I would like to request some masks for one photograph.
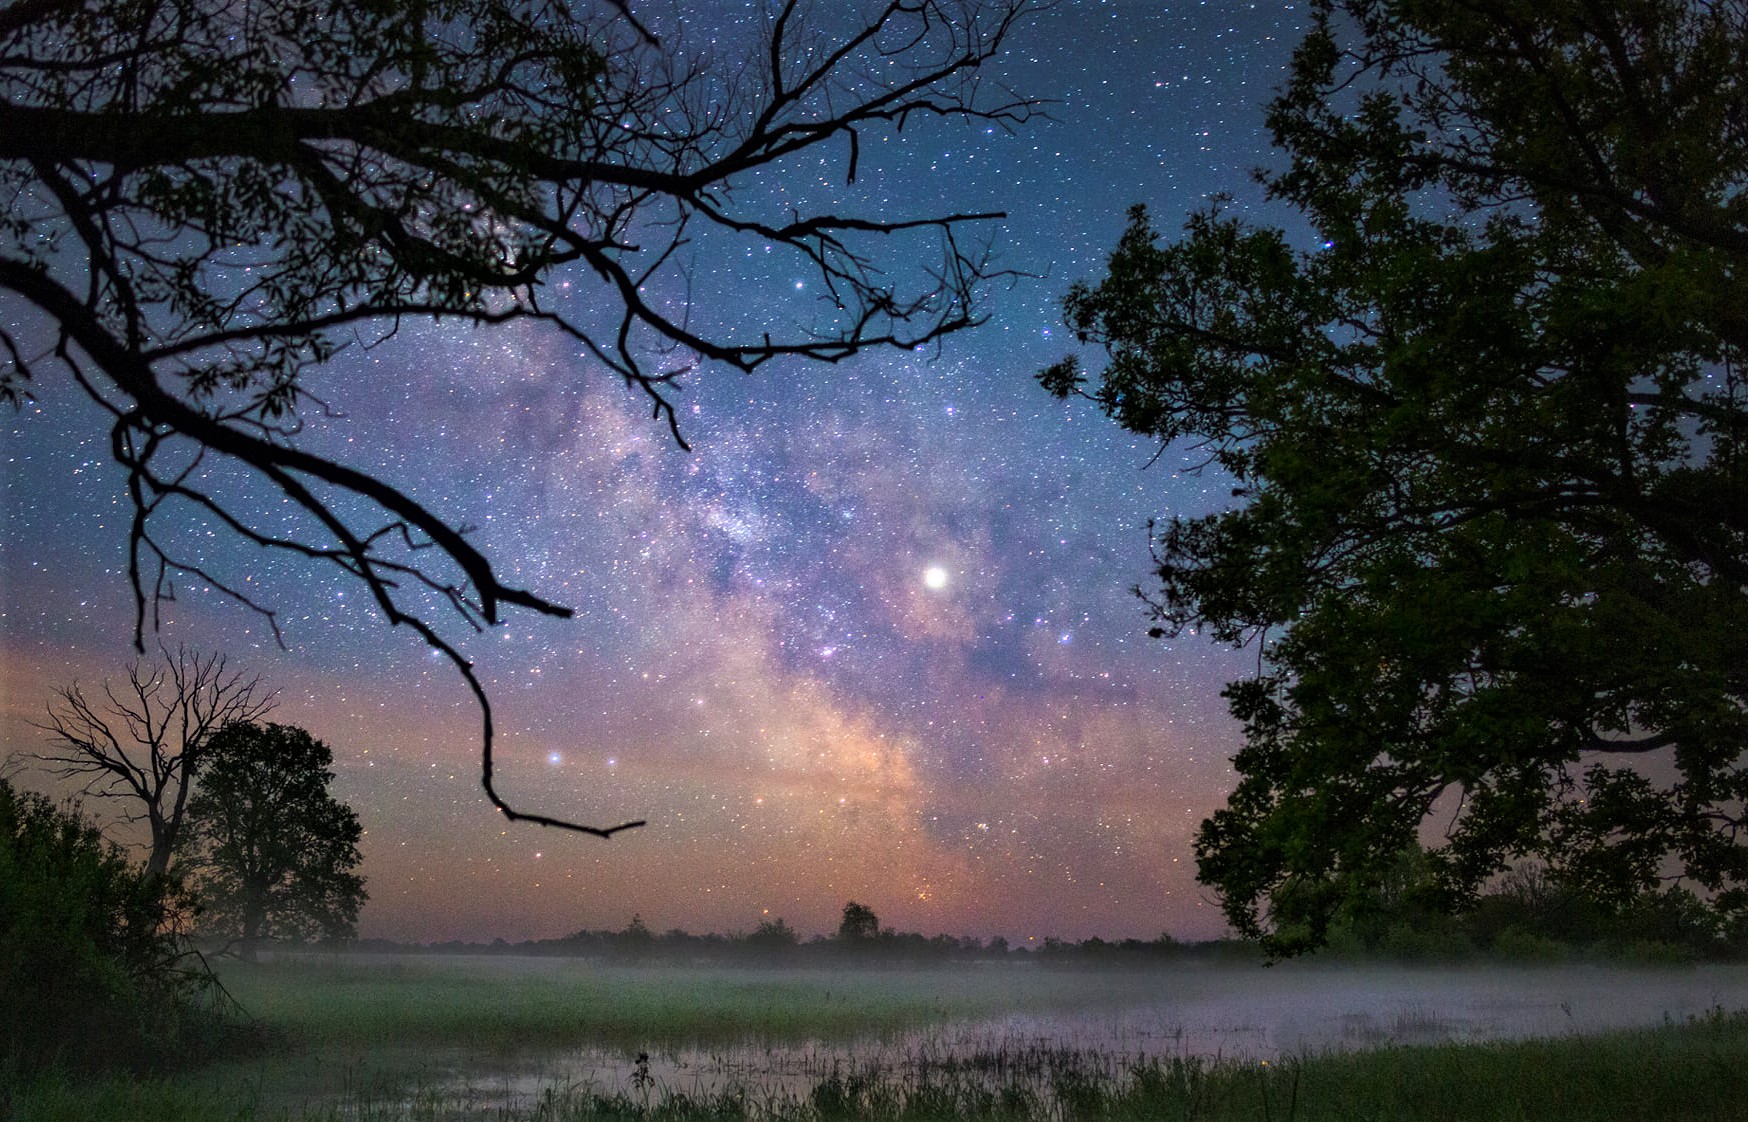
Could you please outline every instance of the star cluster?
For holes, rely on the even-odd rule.
[[[514,583],[575,609],[568,621],[516,615],[476,636],[455,636],[494,698],[501,791],[518,807],[603,824],[643,816],[650,824],[607,842],[503,823],[478,789],[479,716],[454,670],[374,614],[360,589],[214,537],[207,557],[277,607],[290,650],[281,653],[260,620],[210,590],[183,586],[166,611],[163,641],[226,651],[280,688],[276,720],[303,725],[336,749],[338,793],[361,814],[370,894],[361,933],[407,939],[546,937],[641,916],[656,929],[746,930],[768,911],[805,931],[830,930],[845,899],[861,900],[899,929],[1016,937],[1212,936],[1220,922],[1194,882],[1190,837],[1228,788],[1236,734],[1217,694],[1250,657],[1194,641],[1152,642],[1131,587],[1147,582],[1147,519],[1213,508],[1226,492],[1080,405],[1056,403],[1033,384],[1032,373],[1071,350],[1056,304],[1069,281],[1098,272],[1132,202],[1180,215],[1222,189],[1267,221],[1247,171],[1269,159],[1259,115],[1299,29],[1293,5],[1070,1],[1033,21],[994,77],[1050,102],[1050,118],[1014,133],[919,127],[866,154],[858,190],[885,212],[1005,209],[991,233],[1008,267],[1039,277],[989,292],[989,322],[934,351],[870,353],[836,367],[771,367],[751,377],[703,368],[675,397],[691,453],[678,449],[644,404],[557,334],[528,324],[483,330],[422,326],[321,368],[312,387],[338,414],[311,421],[309,445],[390,479],[464,526]],[[52,687],[120,674],[133,612],[125,581],[126,500],[101,418],[67,386],[43,385],[4,438],[0,729],[9,747],[28,747]],[[699,258],[689,299],[725,323],[745,315],[748,288],[807,298],[808,275]]]

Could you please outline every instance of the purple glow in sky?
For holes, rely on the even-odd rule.
[[[650,824],[607,842],[502,822],[479,791],[477,715],[461,680],[408,633],[387,628],[360,590],[215,537],[208,559],[280,609],[286,652],[251,614],[199,587],[179,587],[160,640],[228,653],[281,691],[275,720],[304,726],[335,749],[338,793],[361,815],[369,893],[361,934],[420,940],[545,937],[642,918],[654,929],[748,930],[769,912],[804,931],[832,930],[845,899],[861,900],[898,929],[989,936],[1211,937],[1223,927],[1194,878],[1191,836],[1228,790],[1238,735],[1217,692],[1253,659],[1198,640],[1153,641],[1132,587],[1148,581],[1147,519],[1220,504],[1225,487],[1034,385],[1033,373],[1073,348],[1057,304],[1070,281],[1099,273],[1132,203],[1146,202],[1164,227],[1223,189],[1255,209],[1249,169],[1270,160],[1260,114],[1301,28],[1293,4],[1068,0],[1027,24],[993,77],[1051,103],[1050,117],[1011,135],[952,125],[917,126],[864,153],[854,197],[886,214],[1005,209],[989,232],[1005,266],[1039,276],[989,293],[989,323],[927,353],[870,353],[836,367],[770,367],[751,377],[705,368],[688,380],[677,404],[692,452],[680,451],[638,398],[553,331],[422,326],[314,372],[312,387],[340,415],[311,421],[309,444],[388,478],[473,532],[509,580],[577,610],[570,621],[524,616],[460,643],[495,699],[502,791],[525,808],[603,823],[643,816]],[[53,687],[120,676],[130,659],[124,476],[109,460],[106,423],[72,386],[46,382],[0,438],[0,746],[26,749]],[[704,317],[744,316],[747,284],[806,295],[811,277],[699,256],[691,299]]]

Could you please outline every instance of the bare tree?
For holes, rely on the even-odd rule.
[[[683,447],[672,398],[682,376],[709,362],[748,373],[777,358],[837,362],[870,347],[919,348],[980,322],[984,286],[1005,275],[965,233],[1000,213],[865,213],[867,204],[819,179],[821,161],[837,163],[844,185],[855,183],[865,147],[935,120],[1009,129],[1038,111],[1038,103],[982,80],[981,72],[1039,0],[895,0],[828,6],[814,27],[795,0],[773,0],[753,48],[693,55],[632,19],[624,0],[408,0],[363,5],[311,0],[239,5],[221,0],[0,0],[0,287],[26,309],[0,328],[0,397],[18,401],[50,369],[68,377],[111,415],[110,448],[126,473],[134,514],[128,534],[137,644],[178,577],[196,579],[279,622],[262,595],[174,538],[178,508],[260,547],[335,566],[364,585],[388,622],[407,625],[456,666],[482,706],[482,784],[507,817],[609,833],[511,810],[493,789],[491,706],[471,667],[434,622],[453,613],[475,629],[498,621],[504,604],[561,617],[570,609],[508,584],[453,520],[391,481],[298,446],[300,426],[325,414],[299,377],[346,346],[381,341],[410,316],[491,326],[519,319],[546,324],[641,394]],[[819,279],[805,294],[749,296],[742,315],[692,305],[693,269],[772,252]]]
[[[76,682],[60,690],[47,708],[47,721],[34,725],[50,736],[51,748],[28,756],[61,778],[84,781],[84,794],[132,804],[121,820],[130,824],[144,821],[150,833],[146,875],[157,877],[168,870],[184,824],[190,789],[211,736],[229,723],[253,721],[271,711],[276,701],[259,676],[231,668],[222,654],[199,655],[180,648],[174,655],[161,649],[161,661],[136,660],[129,668],[125,685],[102,684],[102,699],[89,698]]]

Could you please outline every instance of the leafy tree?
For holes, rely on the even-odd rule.
[[[1528,861],[1505,872],[1491,889],[1480,896],[1474,909],[1466,918],[1466,925],[1480,946],[1492,946],[1513,933],[1569,946],[1586,946],[1600,940],[1606,919],[1592,903],[1555,878],[1542,864]]]
[[[869,944],[879,935],[879,922],[876,913],[869,907],[854,901],[850,901],[845,904],[838,933],[839,940],[846,944]]]
[[[1373,882],[1370,892],[1365,897],[1349,896],[1332,922],[1339,938],[1345,938],[1365,951],[1385,951],[1427,956],[1453,951],[1452,941],[1460,937],[1448,919],[1426,905],[1437,897],[1424,851],[1418,845],[1402,850],[1391,868]],[[1442,945],[1432,941],[1440,935],[1448,937]]]
[[[767,919],[761,920],[754,930],[746,936],[744,942],[750,947],[772,952],[793,950],[800,943],[800,936],[781,916],[773,920]]]
[[[367,896],[362,877],[353,871],[362,860],[357,846],[362,832],[356,814],[330,794],[332,752],[300,728],[275,724],[234,723],[219,731],[209,742],[206,765],[189,809],[191,843],[186,865],[200,906],[199,929],[232,940],[248,958],[263,939],[302,940],[352,938],[358,913]]]
[[[1236,792],[1198,833],[1199,875],[1219,890],[1230,922],[1284,954],[1319,945],[1344,901],[1371,895],[1437,808],[1446,834],[1428,858],[1445,907],[1462,904],[1512,859],[1537,856],[1563,882],[1610,910],[1625,908],[1676,870],[1726,916],[1748,906],[1748,852],[1740,838],[1748,779],[1748,397],[1741,371],[1748,315],[1748,8],[1683,0],[1638,0],[1630,4],[1322,0],[1268,119],[1285,166],[1261,177],[1271,195],[1303,213],[1307,230],[1292,235],[1246,222],[1217,201],[1167,245],[1137,208],[1101,282],[1068,293],[1067,321],[1110,359],[1092,386],[1072,358],[1040,375],[1053,392],[1086,394],[1129,430],[1197,447],[1234,482],[1234,507],[1155,528],[1159,586],[1148,594],[1159,635],[1203,627],[1222,641],[1260,644],[1259,674],[1225,691],[1245,733]]]
[[[210,735],[230,722],[255,720],[271,710],[275,702],[257,676],[230,669],[224,656],[195,654],[180,648],[174,656],[165,650],[159,663],[137,660],[128,668],[126,686],[116,687],[105,681],[102,702],[87,697],[77,682],[60,690],[48,707],[47,721],[35,726],[50,736],[51,748],[30,757],[61,778],[84,780],[83,793],[130,804],[124,822],[146,822],[149,848],[144,871],[149,878],[166,874],[177,847],[193,782]]]
[[[130,865],[119,849],[103,840],[97,829],[74,812],[59,810],[40,795],[21,793],[0,778],[0,1054],[8,1065],[29,1072],[53,1065],[72,1069],[161,1068],[211,1043],[216,1026],[209,974],[187,960],[174,923],[181,903],[173,877],[150,875]]]
[[[966,233],[993,215],[897,204],[877,215],[818,180],[821,160],[834,160],[853,184],[863,150],[934,119],[1005,128],[1024,122],[1037,104],[977,79],[1035,0],[881,0],[813,26],[786,0],[763,23],[765,40],[695,58],[663,46],[629,15],[626,0],[284,0],[266,5],[210,0],[12,0],[0,10],[0,291],[19,310],[0,326],[0,398],[19,403],[46,374],[67,378],[113,417],[107,443],[128,478],[130,571],[140,650],[149,614],[178,577],[192,577],[279,621],[253,586],[204,562],[177,528],[217,527],[265,549],[330,566],[363,584],[388,622],[408,625],[454,664],[481,703],[483,785],[508,817],[578,827],[510,809],[493,789],[490,703],[469,665],[435,623],[450,611],[475,628],[497,622],[505,605],[566,617],[568,608],[508,583],[452,520],[395,482],[303,447],[297,434],[325,414],[303,377],[346,345],[382,340],[411,318],[486,326],[521,320],[545,325],[642,394],[681,443],[673,401],[682,377],[704,362],[750,372],[776,359],[842,360],[868,347],[919,348],[980,322],[983,286],[1001,273]],[[752,282],[732,309],[691,307],[689,269],[772,253],[819,278],[793,310]],[[809,187],[774,200],[769,186],[793,174]]]
[[[1672,957],[1714,957],[1726,952],[1725,934],[1714,911],[1692,892],[1678,885],[1646,894],[1622,911],[1616,938],[1622,951],[1644,955],[1658,953]]]

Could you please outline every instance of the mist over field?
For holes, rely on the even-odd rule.
[[[401,1101],[409,1080],[466,1118],[473,1109],[531,1110],[556,1087],[626,1095],[744,1095],[802,1100],[832,1079],[927,1081],[944,1072],[988,1088],[1021,1084],[1048,1098],[1065,1068],[1119,1085],[1141,1062],[1277,1062],[1352,1050],[1537,1038],[1568,1038],[1626,1028],[1686,1023],[1748,1008],[1748,966],[1621,967],[1578,965],[1468,967],[1187,961],[1142,968],[1051,967],[999,962],[954,966],[732,967],[615,965],[575,958],[496,955],[294,955],[256,968],[232,967],[224,980],[250,1011],[307,1043],[302,1055],[234,1066],[223,1078],[251,1083],[266,1100],[291,1110],[337,1107],[372,1081],[395,1088],[382,1105]]]

